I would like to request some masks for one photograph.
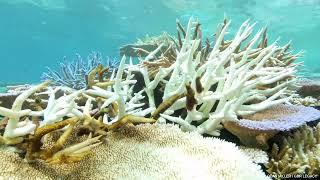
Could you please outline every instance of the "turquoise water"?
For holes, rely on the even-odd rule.
[[[15,83],[38,82],[46,66],[55,67],[58,61],[62,61],[62,57],[66,56],[72,60],[77,52],[85,57],[90,51],[100,51],[103,55],[112,57],[119,58],[119,46],[132,42],[146,34],[156,35],[164,31],[175,33],[175,19],[179,18],[182,22],[186,22],[190,16],[198,17],[201,22],[205,35],[214,32],[216,25],[223,20],[224,14],[232,19],[231,33],[235,31],[243,21],[249,18],[258,22],[257,28],[268,25],[270,39],[281,37],[280,42],[284,43],[291,39],[296,51],[305,50],[305,56],[299,60],[305,61],[305,68],[310,74],[320,72],[320,55],[319,50],[320,34],[320,0],[276,0],[272,1],[254,0],[217,0],[213,1],[201,0],[132,0],[128,1],[112,0],[0,0],[0,60],[1,64],[0,83]]]

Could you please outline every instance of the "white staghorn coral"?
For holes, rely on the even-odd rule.
[[[145,90],[149,99],[150,107],[154,106],[154,91],[161,81],[164,83],[163,101],[177,94],[187,94],[186,85],[190,84],[191,89],[197,89],[200,83],[202,90],[195,92],[194,97],[196,102],[190,110],[188,108],[186,117],[178,117],[173,113],[186,107],[187,98],[183,97],[176,101],[169,109],[162,113],[160,118],[175,122],[181,125],[182,129],[190,131],[196,131],[202,134],[220,135],[219,130],[223,121],[239,121],[238,116],[248,115],[288,101],[289,97],[283,96],[289,93],[288,86],[295,83],[294,73],[296,65],[290,62],[299,55],[293,55],[288,59],[291,61],[283,61],[287,66],[268,65],[279,61],[276,57],[288,47],[278,47],[276,42],[268,46],[264,47],[253,48],[260,38],[265,32],[262,28],[245,47],[240,51],[242,45],[252,32],[255,24],[249,25],[248,21],[244,22],[241,26],[233,39],[225,49],[221,48],[224,41],[224,37],[231,22],[226,20],[224,25],[216,34],[216,41],[214,46],[208,55],[205,61],[201,61],[202,56],[199,47],[200,39],[190,36],[196,23],[191,17],[186,31],[186,35],[181,48],[177,53],[176,61],[170,67],[164,68],[161,67],[151,82],[146,67],[130,67],[139,70],[144,77],[146,86]],[[169,76],[169,79],[164,79]]]
[[[108,106],[113,103],[117,103],[119,111],[118,115],[111,122],[116,122],[117,120],[122,118],[125,114],[130,114],[140,116],[144,116],[151,113],[155,108],[153,107],[142,109],[141,107],[146,104],[139,102],[146,97],[141,94],[145,91],[143,90],[134,94],[133,91],[134,84],[138,81],[131,79],[135,76],[132,74],[133,68],[134,66],[130,58],[130,64],[125,64],[126,57],[124,55],[120,62],[120,64],[116,76],[110,79],[115,81],[113,88],[109,89],[105,89],[95,86],[90,89],[86,90],[85,93],[92,96],[102,97],[105,99],[103,104],[101,105],[100,110]],[[122,79],[124,73],[126,76],[125,80]],[[103,121],[107,123],[109,121],[105,120]],[[105,117],[106,120],[109,117]]]
[[[12,106],[11,110],[1,107],[0,110],[0,114],[4,116],[6,116],[10,118],[7,125],[6,126],[5,131],[3,137],[6,138],[14,138],[28,134],[33,132],[36,127],[37,126],[27,119],[25,121],[19,122],[20,118],[20,117],[25,116],[31,113],[31,110],[27,109],[28,110],[21,110],[24,102],[27,98],[37,91],[47,86],[49,82],[45,82],[41,84],[40,85],[34,86],[29,89],[25,91],[17,97]]]
[[[6,144],[19,143],[23,138],[19,138],[19,141],[12,141],[7,138],[11,138],[21,137],[34,132],[36,126],[33,122],[29,121],[27,116],[36,117],[40,117],[39,128],[59,122],[68,117],[78,117],[81,119],[90,116],[89,110],[91,112],[93,103],[96,99],[90,96],[90,94],[103,100],[103,105],[99,107],[95,110],[102,110],[111,104],[116,104],[117,109],[116,111],[117,117],[108,117],[108,114],[104,114],[103,123],[110,125],[116,122],[125,115],[128,114],[139,116],[144,116],[151,113],[156,108],[151,108],[141,109],[145,104],[140,101],[145,97],[141,94],[145,91],[133,93],[133,87],[137,80],[133,80],[134,75],[132,73],[131,69],[126,68],[129,66],[133,66],[130,59],[130,65],[125,64],[126,57],[123,57],[120,64],[118,71],[112,75],[110,81],[115,82],[111,86],[105,89],[95,86],[85,91],[83,90],[75,90],[64,87],[48,87],[47,90],[40,93],[36,93],[38,95],[48,96],[48,100],[44,99],[40,100],[46,104],[45,109],[38,111],[33,111],[29,109],[20,110],[24,101],[36,103],[34,99],[28,99],[30,95],[34,94],[35,92],[47,86],[48,82],[30,88],[17,97],[13,104],[12,109],[8,109],[0,106],[0,115],[10,118],[6,127],[3,137],[1,137],[1,141],[5,141]],[[80,98],[87,98],[87,102],[85,106],[82,106],[75,100]],[[57,98],[56,97],[57,91],[61,91],[65,94]],[[25,121],[20,121],[23,117],[27,117]],[[2,139],[6,137],[6,141]]]
[[[43,114],[43,119],[44,120],[40,121],[40,126],[43,126],[48,124],[52,124],[56,122],[61,121],[63,117],[68,116],[76,116],[83,117],[82,112],[81,112],[77,109],[77,105],[75,102],[75,98],[77,98],[83,91],[84,90],[79,90],[72,93],[71,94],[62,96],[57,99],[55,99],[55,93],[61,88],[56,88],[50,92],[50,94],[46,109],[41,112],[33,115],[42,116]]]

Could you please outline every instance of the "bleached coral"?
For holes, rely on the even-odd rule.
[[[151,36],[147,35],[144,37],[140,39],[137,39],[137,42],[134,43],[137,45],[147,45],[145,44],[158,45],[164,43],[164,45],[168,46],[177,40],[166,32],[163,32],[161,35],[157,36]]]
[[[26,99],[37,91],[44,88],[48,85],[48,82],[45,82],[41,84],[30,88],[19,95],[14,102],[11,109],[0,107],[0,114],[3,116],[9,117],[9,120],[7,125],[6,126],[5,131],[3,137],[6,138],[17,138],[17,137],[26,135],[33,132],[36,127],[36,125],[27,119],[23,121],[19,122],[20,118],[24,116],[28,115],[32,112],[31,111],[30,109],[24,110],[22,110],[22,106],[24,102]]]
[[[287,50],[287,45],[283,47],[279,47],[276,42],[268,46],[264,42],[259,44],[259,48],[253,48],[265,31],[262,29],[256,34],[248,44],[243,45],[252,32],[255,24],[251,25],[247,21],[242,24],[232,41],[225,42],[224,39],[231,21],[226,21],[216,34],[216,40],[215,44],[203,62],[199,48],[200,40],[198,36],[190,37],[197,23],[191,18],[188,25],[181,49],[177,53],[176,61],[170,67],[164,68],[161,67],[152,81],[148,74],[147,69],[142,66],[137,68],[144,77],[146,87],[145,91],[147,94],[150,108],[154,106],[154,91],[160,82],[164,83],[164,92],[161,100],[165,101],[172,96],[179,94],[187,94],[186,85],[190,84],[190,88],[194,91],[194,104],[188,108],[187,115],[183,117],[178,117],[172,113],[184,108],[190,99],[183,97],[176,101],[168,110],[161,114],[161,118],[181,124],[182,129],[190,131],[196,131],[203,134],[219,135],[219,130],[223,121],[238,121],[240,116],[251,114],[281,103],[287,102],[289,97],[285,95],[293,93],[287,88],[295,82],[294,74],[296,65],[291,62],[300,55],[290,55],[283,61],[286,66],[276,66],[278,65],[267,66],[270,62],[276,60],[281,61],[279,55]]]
[[[140,94],[144,91],[133,93],[133,85],[137,82],[131,78],[135,77],[125,63],[125,57],[123,57],[120,64],[119,69],[115,75],[111,76],[110,83],[110,87],[103,89],[95,86],[91,89],[85,90],[75,90],[63,87],[48,87],[47,90],[36,94],[41,95],[47,95],[48,99],[40,100],[45,102],[45,108],[42,110],[34,110],[28,109],[22,110],[22,105],[26,100],[34,102],[35,100],[27,98],[37,91],[48,86],[48,81],[37,86],[32,87],[19,95],[13,103],[12,109],[8,109],[0,106],[0,115],[10,118],[6,127],[4,134],[2,138],[14,138],[22,137],[29,134],[33,134],[36,127],[34,123],[28,120],[20,121],[23,117],[40,117],[40,127],[57,123],[68,117],[78,117],[81,119],[88,115],[88,112],[92,110],[92,101],[96,101],[96,98],[100,98],[103,102],[102,106],[97,107],[97,111],[102,110],[111,104],[115,103],[117,107],[116,117],[109,117],[107,112],[104,115],[104,122],[110,125],[120,119],[127,114],[144,116],[154,110],[154,108],[141,109],[144,104],[139,101],[145,97]],[[80,98],[87,98],[88,104],[84,107],[80,105],[75,101]],[[56,99],[56,94],[59,90],[65,94],[57,98]],[[19,143],[17,142],[11,142],[7,139],[5,143]],[[87,94],[95,96],[93,97],[87,96],[89,95]]]
[[[57,89],[51,90],[46,109],[45,108],[42,112],[36,113],[32,115],[43,116],[43,120],[40,123],[40,127],[44,125],[52,124],[56,122],[60,121],[65,117],[69,117],[76,116],[83,117],[82,112],[81,112],[77,109],[77,105],[75,102],[75,98],[76,98],[84,91],[82,90],[78,90],[68,95],[65,95],[56,99],[55,100],[55,95],[58,90],[60,90],[60,88],[55,88]]]
[[[38,161],[32,166],[22,161],[11,153],[7,152],[0,152],[0,159],[7,159],[0,165],[0,176],[5,177],[12,177],[22,178],[22,173],[16,173],[17,166],[24,173],[23,178],[44,177],[42,178],[83,179],[166,179],[250,179],[269,179],[262,171],[260,167],[254,163],[246,156],[233,144],[219,139],[211,138],[204,138],[198,134],[194,133],[184,133],[176,126],[167,124],[163,125],[155,124],[146,124],[135,126],[127,126],[108,134],[107,140],[99,146],[93,149],[93,155],[80,162],[68,165],[50,166]],[[77,136],[72,140],[77,141]],[[227,157],[220,154],[228,154]]]
[[[133,94],[133,86],[136,82],[130,69],[127,69],[125,62],[126,57],[123,57],[117,72],[113,71],[111,79],[105,79],[103,78],[98,81],[94,78],[101,78],[100,76],[91,78],[93,89],[81,90],[76,90],[62,86],[58,87],[48,87],[49,81],[36,86],[31,86],[31,88],[21,93],[14,102],[12,109],[0,107],[0,114],[6,117],[6,121],[2,124],[6,126],[3,136],[0,135],[0,144],[9,144],[18,146],[26,152],[25,157],[29,162],[39,158],[50,163],[68,163],[78,161],[88,154],[92,148],[100,144],[100,137],[105,136],[108,131],[115,130],[126,124],[152,123],[156,120],[149,118],[144,118],[145,114],[149,114],[155,109],[151,108],[142,109],[143,103],[139,101],[145,97],[141,95],[142,91]],[[82,142],[66,147],[65,145],[76,124],[82,128],[84,134],[93,134],[94,137]],[[41,141],[45,135],[49,134],[57,130],[61,130],[64,132],[51,148],[43,148]],[[36,108],[31,106],[22,111],[22,104],[27,101],[36,104]],[[100,82],[108,85],[103,88],[98,87]],[[103,75],[106,71],[103,70],[99,75]],[[35,92],[44,89],[44,91],[37,93]],[[26,145],[20,146],[23,141]],[[57,98],[58,90],[60,95]],[[33,121],[28,120],[29,118]]]
[[[133,66],[131,59],[130,64],[126,65],[125,62],[126,58],[124,55],[121,61],[117,72],[115,76],[110,79],[114,81],[114,86],[110,89],[103,89],[95,86],[91,89],[86,90],[86,94],[93,96],[102,97],[105,99],[104,103],[101,105],[100,110],[110,105],[111,103],[116,102],[118,106],[118,110],[119,112],[116,118],[111,122],[114,122],[122,118],[126,114],[131,114],[140,116],[144,116],[150,113],[156,108],[152,107],[144,109],[141,108],[146,104],[139,102],[145,97],[141,95],[144,91],[143,90],[134,94],[133,90],[134,84],[138,81],[133,79],[134,75],[132,73],[132,69],[127,67]],[[123,75],[125,75],[127,79],[123,79]],[[104,122],[108,122],[106,119]],[[107,118],[109,117],[104,117]]]
[[[107,70],[101,66],[95,68],[89,73],[87,90],[70,91],[62,90],[66,94],[56,98],[55,93],[60,87],[53,89],[49,87],[45,93],[50,94],[43,110],[36,110],[16,108],[10,109],[0,108],[0,113],[15,120],[8,119],[8,124],[16,124],[14,128],[9,128],[9,132],[24,124],[31,123],[33,129],[22,127],[23,133],[13,133],[13,137],[18,137],[27,143],[26,154],[31,160],[40,159],[50,162],[72,162],[80,160],[91,149],[100,157],[93,161],[80,167],[88,169],[76,169],[77,175],[101,175],[101,166],[113,173],[112,168],[116,167],[119,172],[119,166],[112,166],[131,154],[133,164],[123,167],[122,174],[102,174],[108,177],[127,177],[131,175],[135,177],[158,177],[157,173],[166,174],[171,177],[187,178],[196,176],[202,178],[233,179],[257,178],[266,179],[265,175],[241,153],[232,144],[216,139],[203,139],[199,134],[219,135],[223,122],[241,121],[241,117],[255,113],[285,102],[289,99],[292,92],[288,87],[295,84],[295,78],[296,64],[291,63],[300,55],[292,55],[286,52],[289,45],[279,48],[275,42],[268,46],[263,28],[246,44],[246,40],[252,32],[254,25],[249,25],[247,21],[243,23],[232,41],[224,41],[230,21],[226,20],[216,34],[216,42],[212,48],[209,42],[203,52],[199,34],[191,35],[192,31],[198,32],[200,24],[191,18],[183,38],[176,49],[176,58],[165,66],[161,66],[152,78],[148,68],[142,65],[153,61],[161,48],[162,44],[137,65],[133,65],[131,58],[129,64],[125,63],[126,57],[122,58],[118,70],[112,72],[110,79],[103,76]],[[154,123],[157,119],[161,122],[168,120],[180,124],[182,130],[196,132],[188,133],[181,133],[175,125],[173,129],[168,125],[143,126],[122,128],[125,124]],[[94,137],[74,145],[66,147],[67,140],[79,124],[79,134],[93,134]],[[41,140],[45,139],[45,135],[58,130],[63,130],[62,134],[52,147],[47,148],[41,147]],[[27,90],[16,103],[22,104],[30,94],[38,89]],[[39,127],[29,121],[22,121],[29,117],[39,117]],[[198,165],[197,171],[191,171],[186,160],[191,161]],[[135,91],[134,86],[143,79],[145,86]],[[142,169],[141,163],[145,163],[147,157],[151,164]],[[104,143],[100,144],[106,135],[111,137]],[[7,142],[0,135],[0,143]],[[221,156],[221,152],[230,154],[230,156]],[[142,79],[135,76],[139,71]],[[158,89],[161,83],[163,91]],[[155,147],[148,146],[156,142]],[[253,48],[257,43],[259,48]],[[105,159],[110,160],[106,164]],[[177,164],[181,166],[177,169]],[[258,43],[261,36],[262,40]]]
[[[45,82],[39,85],[34,86],[20,94],[16,99],[13,104],[11,109],[3,108],[5,107],[0,107],[0,113],[2,116],[9,117],[8,123],[6,126],[5,131],[3,137],[6,138],[14,138],[21,137],[28,134],[32,134],[37,126],[27,118],[23,121],[20,121],[21,118],[25,116],[32,116],[37,117],[42,116],[45,118],[40,122],[41,126],[51,124],[62,120],[63,117],[70,116],[82,116],[82,114],[77,108],[76,104],[73,100],[83,91],[79,90],[69,95],[65,95],[61,97],[56,100],[55,97],[55,93],[61,88],[56,88],[55,90],[51,90],[50,96],[47,105],[46,109],[39,111],[33,111],[29,109],[22,110],[22,106],[25,101],[33,94],[38,91],[47,87],[50,82]]]
[[[317,99],[311,96],[303,97],[298,97],[300,96],[292,98],[292,100],[290,102],[293,104],[307,106],[320,106],[320,100]]]
[[[254,148],[249,148],[244,146],[240,146],[239,148],[241,152],[242,152],[248,156],[254,163],[263,163],[263,164],[268,162],[268,156],[266,152],[260,149]]]

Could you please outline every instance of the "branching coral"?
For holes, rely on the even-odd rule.
[[[280,147],[276,144],[274,144],[272,150],[270,160],[266,165],[268,173],[277,177],[281,177],[281,175],[305,174],[310,175],[320,175],[320,122],[314,129],[310,127],[305,126],[294,133],[290,136],[284,139],[283,143]]]
[[[22,139],[18,137],[26,135],[32,132],[33,132],[36,127],[36,125],[27,119],[23,121],[19,122],[20,118],[29,114],[32,113],[31,110],[21,110],[23,104],[26,99],[34,93],[39,90],[46,87],[48,84],[48,82],[45,82],[41,84],[33,87],[19,95],[14,102],[11,109],[0,107],[0,114],[3,116],[9,117],[8,123],[6,126],[3,138],[6,142],[8,144],[15,143],[23,140]]]
[[[164,33],[158,36],[153,36],[145,35],[147,36],[141,39],[140,39],[136,42],[135,43],[126,45],[120,48],[120,55],[122,56],[124,55],[133,57],[142,56],[148,56],[149,53],[155,51],[153,50],[158,49],[158,51],[153,55],[160,55],[160,51],[161,52],[167,49],[170,49],[173,44],[177,44],[177,40],[166,32],[162,32]]]
[[[134,75],[132,73],[133,69],[128,68],[127,66],[133,67],[132,60],[128,66],[125,64],[125,55],[121,61],[116,76],[109,79],[115,82],[111,89],[107,89],[107,90],[94,86],[90,89],[86,91],[87,94],[92,96],[99,97],[103,98],[103,102],[100,108],[102,109],[108,106],[114,102],[116,102],[119,111],[118,115],[112,122],[116,121],[121,118],[126,114],[130,114],[140,116],[144,116],[152,112],[156,108],[152,107],[148,108],[142,110],[141,106],[145,105],[139,101],[145,97],[141,95],[144,90],[133,94],[133,85],[138,81],[133,79]],[[104,122],[108,122],[109,116],[104,116]],[[123,81],[123,74],[125,71],[126,77]]]
[[[77,57],[75,61],[71,62],[67,62],[66,58],[64,61],[66,62],[59,64],[60,72],[47,68],[49,72],[43,73],[42,78],[44,80],[52,80],[53,85],[62,86],[67,86],[76,89],[81,89],[86,87],[86,77],[89,73],[89,72],[100,64],[102,64],[106,63],[112,73],[112,70],[117,68],[118,66],[119,61],[112,59],[108,58],[106,62],[104,62],[102,55],[99,53],[94,52],[87,57],[87,60],[83,60],[80,55],[77,55]]]
[[[232,122],[248,122],[241,117],[248,116],[282,103],[287,102],[293,92],[288,88],[295,84],[295,73],[297,64],[292,63],[300,54],[292,55],[288,50],[289,44],[279,48],[276,42],[268,46],[266,30],[262,29],[249,41],[254,25],[249,25],[248,21],[243,23],[232,40],[225,40],[225,35],[231,22],[226,19],[215,34],[216,41],[212,47],[208,39],[202,46],[200,24],[191,18],[186,29],[178,22],[178,40],[169,45],[163,53],[163,43],[147,54],[145,58],[140,60],[140,64],[134,66],[130,57],[129,65],[125,63],[126,57],[121,58],[117,72],[100,64],[99,56],[93,56],[86,65],[81,59],[76,64],[61,65],[62,75],[51,70],[49,76],[56,80],[55,85],[71,86],[73,88],[57,87],[49,87],[46,83],[33,87],[19,95],[11,109],[0,107],[0,114],[5,116],[6,121],[0,125],[6,125],[4,133],[0,138],[0,144],[12,144],[26,152],[25,158],[36,162],[61,163],[67,163],[80,161],[96,148],[108,146],[108,142],[103,141],[106,136],[113,135],[125,138],[126,134],[131,137],[135,137],[141,144],[142,140],[159,140],[151,138],[163,138],[167,141],[175,140],[173,144],[185,147],[181,143],[184,136],[179,134],[175,129],[170,129],[170,133],[151,136],[153,131],[148,131],[147,135],[131,128],[131,124],[149,123],[171,121],[180,125],[182,130],[195,132],[191,134],[185,133],[189,137],[200,137],[198,133],[202,134],[219,135],[223,123]],[[213,159],[201,168],[211,167],[202,174],[211,174],[218,179],[235,177],[240,178],[256,177],[267,178],[256,171],[252,174],[242,174],[248,169],[242,169],[242,165],[249,165],[235,158],[243,157],[241,153],[235,155],[231,165],[229,156],[217,156],[217,151],[223,149],[234,154],[234,148],[230,147],[224,149],[224,141],[216,140],[209,151],[205,150],[205,156],[211,155]],[[44,102],[40,106],[27,108],[22,111],[22,104],[31,95],[44,87],[48,87],[42,92],[37,94],[48,94],[47,98],[41,99],[33,97],[30,102]],[[203,153],[203,144],[192,144],[188,141],[185,149],[186,153],[193,153],[191,145],[201,148],[196,153]],[[58,137],[48,145],[43,144],[48,136],[58,133]],[[82,141],[71,141],[74,134],[88,138]],[[222,168],[213,169],[217,163],[226,162]],[[144,87],[135,87],[142,79]],[[63,96],[56,97],[57,91],[63,91]],[[170,158],[164,161],[172,166]],[[120,132],[125,136],[114,135]],[[198,163],[203,160],[194,159]],[[150,156],[151,149],[146,154]],[[185,160],[187,155],[180,158]],[[135,77],[138,73],[141,78]],[[119,141],[121,145],[127,144]],[[296,126],[301,125],[299,121]]]
[[[206,42],[206,47],[202,47],[199,30],[200,25],[191,18],[186,29],[180,28],[184,37],[179,38],[179,47],[174,63],[167,67],[160,67],[154,78],[150,77],[147,68],[142,66],[136,67],[136,70],[141,72],[144,77],[146,88],[144,89],[148,97],[149,104],[150,108],[156,106],[154,94],[159,83],[163,83],[163,93],[162,100],[167,101],[171,96],[186,94],[190,93],[192,88],[194,98],[180,97],[171,107],[160,115],[160,119],[165,119],[180,124],[183,130],[196,131],[203,134],[219,135],[219,129],[222,127],[220,123],[226,121],[238,121],[240,116],[249,115],[275,105],[289,101],[287,95],[293,93],[287,88],[295,83],[294,73],[296,72],[296,65],[291,62],[301,54],[293,55],[287,52],[288,45],[281,47],[277,46],[276,42],[268,46],[266,42],[265,30],[262,29],[246,44],[248,38],[252,32],[254,25],[249,25],[247,21],[242,24],[235,36],[233,40],[225,41],[224,38],[231,21],[225,20],[216,33],[216,40],[213,48]],[[187,107],[186,115],[176,114],[177,110],[184,109],[189,103],[194,105],[191,107]],[[142,62],[151,61],[147,56]],[[282,62],[281,66],[276,63]],[[188,102],[192,99],[193,103]],[[151,55],[156,53],[152,51]],[[257,43],[258,47],[254,48]],[[188,84],[190,88],[186,88]]]
[[[54,158],[57,162],[57,154],[62,154],[60,151],[68,138],[68,134],[72,131],[72,128],[76,121],[66,120],[59,122],[63,117],[67,116],[71,113],[76,112],[75,114],[81,116],[81,113],[76,108],[72,101],[81,91],[77,91],[70,95],[61,97],[55,102],[55,90],[51,95],[46,109],[42,111],[33,111],[29,109],[23,110],[21,109],[23,104],[27,99],[30,96],[36,92],[47,87],[50,82],[45,82],[41,84],[30,88],[19,95],[14,102],[11,109],[0,107],[0,114],[8,118],[3,136],[0,136],[0,144],[13,144],[27,150],[27,155],[29,159],[39,158],[43,159]],[[65,127],[67,125],[71,125],[61,137],[52,149],[40,150],[41,144],[41,138],[48,133]],[[30,121],[28,116],[34,117],[43,116],[44,120],[40,123],[43,128],[39,127],[36,122]],[[95,142],[95,141],[86,144],[86,150],[90,150],[91,144]],[[66,151],[70,153],[77,153],[77,151]],[[65,156],[66,156],[66,152],[62,151]],[[19,120],[24,119],[23,122]],[[50,125],[52,123],[56,124]]]
[[[155,119],[142,117],[154,110],[150,108],[140,111],[143,104],[139,101],[144,97],[139,93],[133,93],[133,86],[136,80],[132,80],[134,75],[126,68],[125,59],[123,56],[117,73],[113,72],[109,79],[105,79],[104,74],[109,72],[99,65],[90,72],[90,83],[93,89],[81,90],[76,90],[60,86],[58,87],[48,87],[49,81],[36,86],[31,86],[31,88],[21,93],[15,100],[11,109],[0,107],[0,115],[5,116],[5,120],[0,126],[6,126],[2,137],[0,135],[0,144],[11,144],[27,152],[25,156],[28,161],[40,159],[50,163],[66,163],[78,161],[84,157],[95,147],[101,143],[100,140],[102,136],[106,136],[108,131],[113,131],[127,124],[154,123]],[[87,140],[66,146],[68,140],[73,132],[75,126],[80,127],[81,131],[79,134],[84,135],[90,135]],[[55,131],[64,131],[61,135],[51,147],[43,147],[42,139]],[[36,107],[31,106],[30,109],[26,109],[22,110],[22,105],[25,101],[34,102]],[[63,95],[56,98],[57,91],[62,91]],[[47,99],[36,99],[41,95],[46,95]],[[81,98],[86,104],[81,104]],[[104,86],[104,83],[108,83],[108,86]],[[40,107],[39,102],[43,102]],[[43,91],[37,93],[35,91]],[[33,121],[28,120],[29,118]]]

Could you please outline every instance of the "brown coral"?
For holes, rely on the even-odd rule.
[[[273,146],[271,155],[271,160],[266,165],[268,173],[275,176],[279,177],[282,175],[298,175],[296,174],[318,175],[319,177],[320,171],[320,122],[314,129],[310,127],[306,126],[297,131],[290,136],[284,139],[282,146],[279,149],[279,145],[275,144]]]

